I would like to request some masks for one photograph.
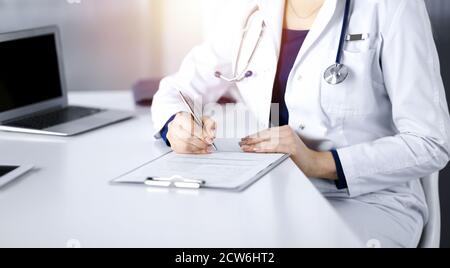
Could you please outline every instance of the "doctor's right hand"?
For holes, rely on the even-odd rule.
[[[179,112],[168,126],[167,138],[171,145],[172,150],[177,153],[186,154],[205,154],[212,153],[214,150],[212,146],[216,133],[216,122],[212,119],[208,117],[202,117],[203,124],[203,128],[202,128],[196,124],[191,114],[184,112]]]

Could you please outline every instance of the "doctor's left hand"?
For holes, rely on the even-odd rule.
[[[295,131],[289,126],[281,126],[268,129],[242,139],[240,143],[241,148],[244,152],[263,153],[279,153],[290,154],[291,158],[294,162],[303,172],[308,177],[313,177],[334,180],[338,179],[334,159],[331,152],[319,152],[309,149]]]

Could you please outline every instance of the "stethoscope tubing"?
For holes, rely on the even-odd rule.
[[[350,12],[351,0],[346,0],[344,15],[343,20],[342,27],[340,35],[339,45],[335,62],[337,65],[342,64],[342,59],[343,49],[347,32],[348,27],[349,19]]]
[[[260,43],[265,31],[266,25],[264,21],[262,22],[261,29],[258,39],[252,51],[252,52],[247,61],[245,67],[242,72],[238,73],[238,69],[239,59],[241,58],[241,54],[243,46],[245,40],[250,27],[250,22],[252,15],[260,9],[254,8],[248,16],[243,28],[242,33],[241,39],[238,51],[236,58],[233,77],[227,77],[223,75],[220,71],[215,71],[215,76],[218,78],[228,82],[239,82],[254,75],[253,72],[248,69],[257,49],[258,49]]]

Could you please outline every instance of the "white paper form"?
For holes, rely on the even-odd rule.
[[[217,152],[205,155],[196,155],[178,154],[171,152],[113,181],[119,183],[142,183],[149,178],[169,178],[174,176],[181,177],[185,179],[204,181],[203,188],[212,188],[233,189],[240,190],[245,188],[265,174],[289,156],[281,154],[262,154],[235,152]]]

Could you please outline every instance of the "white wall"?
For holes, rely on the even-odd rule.
[[[160,13],[159,26],[156,32],[160,39],[161,75],[166,75],[175,72],[179,67],[181,61],[191,48],[201,43],[203,39],[203,20],[204,10],[203,1],[209,1],[207,0],[155,0],[160,2]]]
[[[0,32],[36,27],[51,24],[58,24],[62,29],[64,54],[69,90],[94,90],[127,89],[137,80],[143,78],[158,78],[173,72],[178,68],[181,60],[191,47],[203,41],[203,23],[204,15],[203,1],[216,1],[214,0],[0,0]]]

